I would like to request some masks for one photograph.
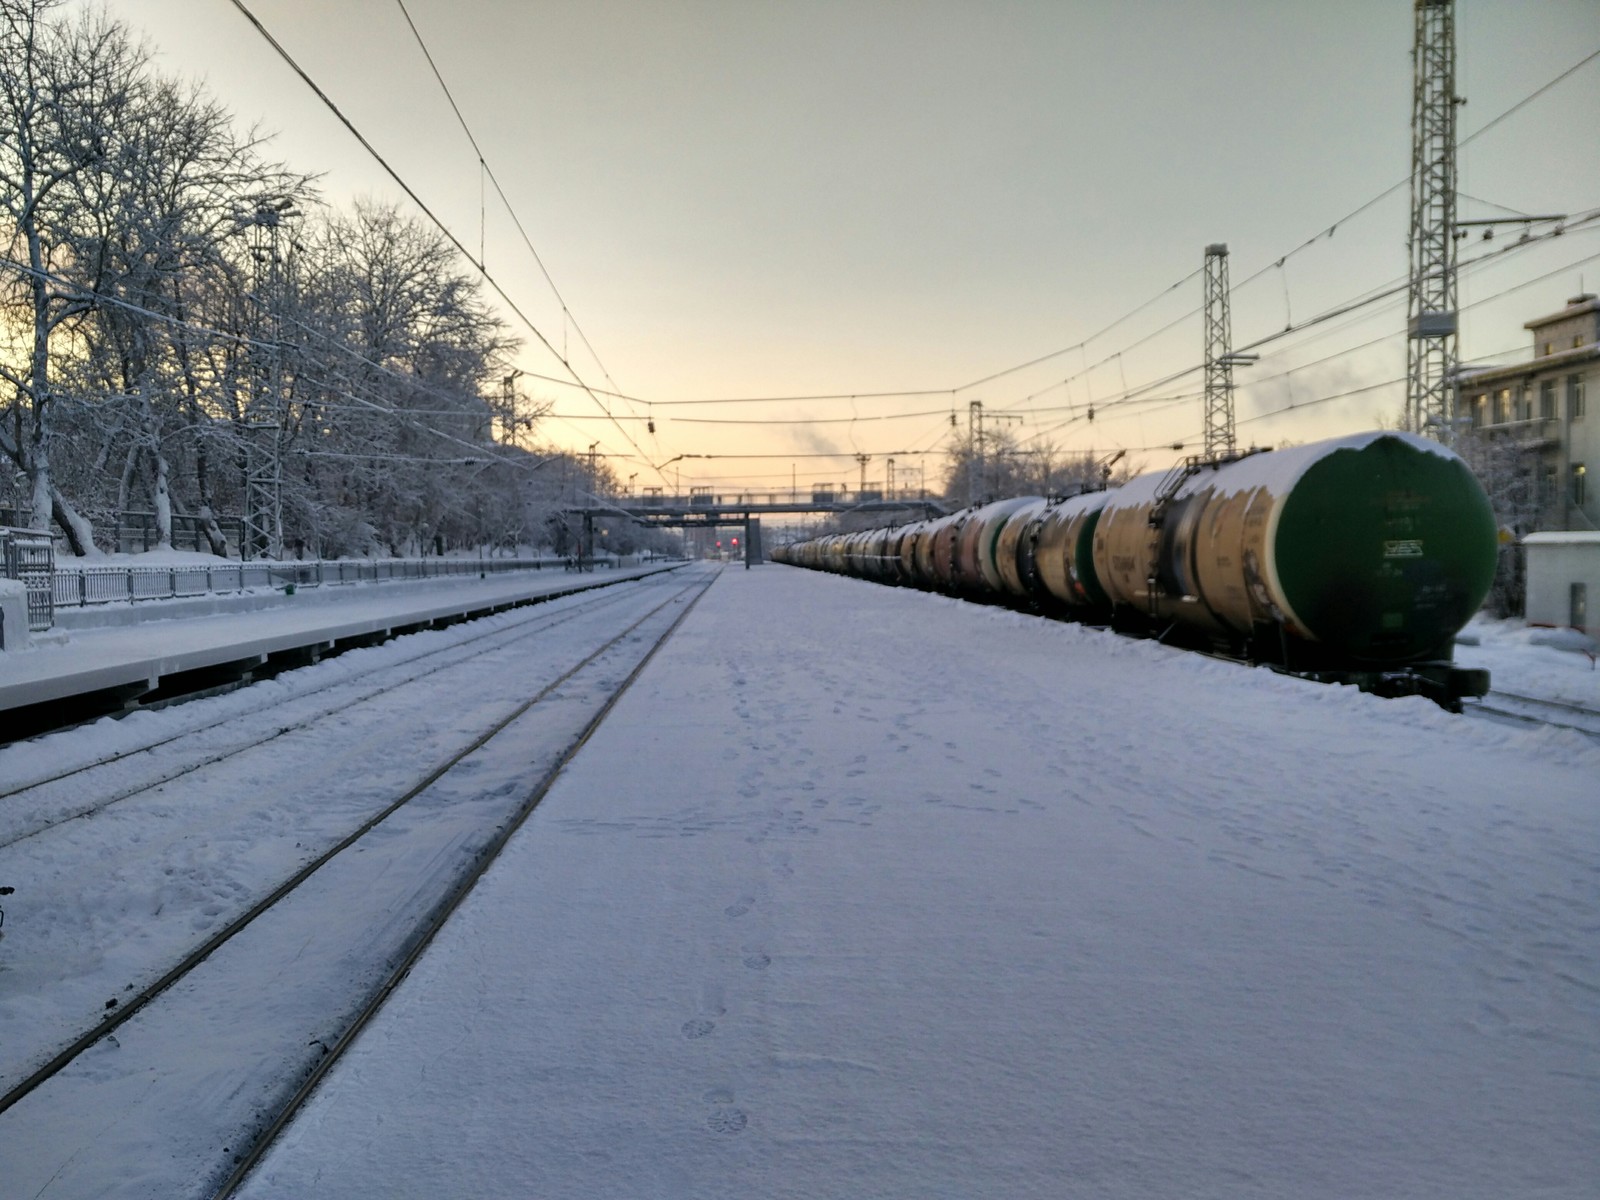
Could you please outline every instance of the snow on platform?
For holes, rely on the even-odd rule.
[[[1297,1197],[1591,1198],[1600,1159],[1595,1100],[1600,1073],[1600,752],[1575,733],[1515,730],[1450,716],[1424,700],[1380,700],[1074,627],[836,577],[776,568],[725,574],[650,666],[244,1190],[245,1196],[706,1197]]]
[[[334,644],[468,613],[485,612],[541,596],[550,596],[651,573],[661,567],[640,567],[580,575],[536,572],[496,575],[481,579],[449,577],[434,581],[328,589],[274,597],[275,607],[260,609],[261,596],[239,596],[231,607],[223,599],[206,598],[207,616],[185,615],[194,606],[184,601],[152,602],[134,609],[117,605],[120,614],[150,617],[135,624],[114,623],[97,628],[74,627],[71,632],[16,653],[0,653],[0,711],[125,687],[154,689],[164,677],[231,664],[264,660],[272,654]]]

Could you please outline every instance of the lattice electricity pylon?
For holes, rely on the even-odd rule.
[[[242,557],[282,558],[283,549],[282,492],[282,457],[287,417],[287,401],[283,367],[282,308],[287,302],[286,276],[280,238],[284,220],[299,215],[287,198],[257,208],[254,214],[243,219],[243,227],[252,231],[251,253],[254,263],[254,289],[251,295],[257,307],[256,334],[250,349],[254,388],[244,422],[246,486]]]
[[[243,520],[241,555],[243,559],[275,559],[282,556],[282,525],[281,424],[270,420],[251,420],[243,426],[246,473],[246,499]]]
[[[1226,244],[1216,243],[1206,246],[1204,264],[1204,327],[1205,349],[1204,380],[1204,458],[1229,457],[1237,453],[1232,368],[1254,362],[1258,356],[1234,353],[1231,348],[1231,316]]]
[[[1457,318],[1456,245],[1457,144],[1456,111],[1461,100],[1455,93],[1455,37],[1454,0],[1414,0],[1415,30],[1413,51],[1414,81],[1412,132],[1411,212],[1408,245],[1410,264],[1407,340],[1408,354],[1406,428],[1450,442],[1453,429],[1455,374],[1459,359]]]

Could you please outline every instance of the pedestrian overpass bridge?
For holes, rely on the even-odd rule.
[[[761,518],[765,516],[837,514],[850,513],[879,516],[883,523],[943,515],[948,511],[943,503],[921,491],[898,491],[887,495],[879,490],[829,490],[722,493],[697,487],[684,494],[668,494],[657,488],[567,510],[572,515],[581,517],[585,524],[584,544],[592,546],[592,523],[596,518],[623,516],[647,526],[690,529],[743,527],[746,564],[762,561]]]

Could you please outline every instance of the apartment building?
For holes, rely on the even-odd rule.
[[[1471,429],[1461,448],[1478,466],[1493,497],[1498,490],[1524,516],[1516,521],[1519,534],[1533,530],[1600,530],[1600,412],[1589,412],[1592,399],[1600,398],[1600,298],[1585,292],[1560,311],[1525,323],[1532,334],[1532,356],[1524,363],[1461,373],[1458,383],[1458,414]]]

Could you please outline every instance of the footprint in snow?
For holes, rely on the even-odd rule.
[[[742,1132],[748,1124],[748,1117],[741,1109],[730,1107],[723,1107],[713,1111],[707,1119],[707,1125],[714,1133],[735,1134]]]

